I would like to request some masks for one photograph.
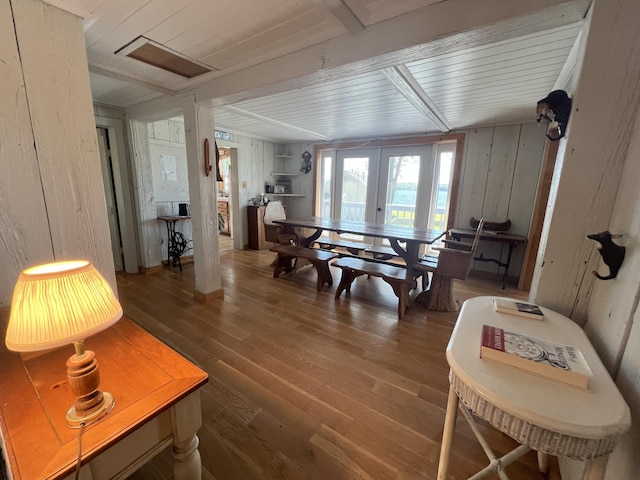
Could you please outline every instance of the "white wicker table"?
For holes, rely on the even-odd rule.
[[[609,453],[613,450],[620,435],[628,429],[631,421],[628,407],[588,339],[583,330],[571,320],[543,307],[544,321],[534,320],[493,311],[492,297],[476,297],[464,302],[445,354],[450,367],[450,388],[438,470],[438,480],[445,480],[458,410],[466,417],[490,461],[488,466],[470,478],[477,480],[497,473],[502,480],[509,480],[503,468],[531,449],[538,451],[540,471],[546,472],[546,454],[588,461],[582,479],[589,480],[603,479]],[[505,366],[483,360],[479,357],[481,333],[483,323],[513,331],[576,346],[582,351],[594,374],[587,392]],[[518,441],[522,446],[498,459],[473,423],[473,415],[486,420],[494,427]]]

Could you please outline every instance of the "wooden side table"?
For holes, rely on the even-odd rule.
[[[199,389],[207,380],[207,374],[126,318],[122,319],[112,327],[85,340],[86,348],[95,351],[100,367],[102,390],[110,392],[116,401],[113,410],[101,420],[85,428],[82,434],[82,465],[80,477],[96,480],[125,478],[166,447],[173,445],[174,477],[183,480],[200,479],[201,466],[196,433],[201,425]],[[0,426],[4,440],[10,470],[14,479],[73,479],[77,459],[79,430],[66,427],[65,412],[76,399],[66,383],[66,360],[73,352],[73,346],[58,349],[28,359],[6,349],[3,341],[0,356],[2,371],[0,379]]]
[[[471,478],[478,479],[497,473],[502,480],[509,480],[503,468],[531,449],[538,451],[540,470],[546,473],[546,454],[568,457],[587,461],[583,478],[591,480],[603,479],[609,453],[613,450],[619,438],[630,426],[630,413],[627,405],[582,329],[571,320],[544,307],[544,320],[533,320],[493,311],[492,297],[475,297],[464,302],[445,353],[450,367],[450,388],[438,470],[438,480],[445,480],[458,409],[464,414],[490,460],[490,465]],[[590,382],[590,393],[505,366],[479,359],[482,324],[487,324],[528,335],[576,346],[582,351],[594,374]],[[518,442],[522,445],[500,459],[495,456],[473,422],[473,415],[483,419]]]

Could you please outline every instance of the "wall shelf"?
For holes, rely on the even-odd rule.
[[[286,198],[293,199],[307,197],[303,194],[295,193],[299,187],[299,183],[296,178],[300,175],[298,172],[288,172],[285,170],[290,170],[291,160],[295,158],[293,155],[283,154],[275,154],[274,156],[275,162],[273,167],[275,171],[269,173],[273,180],[273,190],[267,194],[271,198],[278,198],[284,200]]]

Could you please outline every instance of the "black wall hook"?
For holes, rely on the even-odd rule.
[[[611,273],[607,276],[602,276],[595,271],[591,271],[598,279],[607,280],[615,278],[623,262],[625,255],[626,247],[615,244],[612,239],[622,237],[622,235],[616,234],[612,234],[608,231],[603,231],[603,232],[587,235],[588,238],[599,243],[599,251],[605,264],[609,267]]]

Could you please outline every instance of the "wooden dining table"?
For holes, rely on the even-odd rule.
[[[309,247],[321,236],[324,231],[360,235],[367,237],[387,239],[392,249],[406,262],[408,275],[412,274],[411,267],[419,260],[421,244],[432,244],[442,237],[447,232],[416,227],[406,227],[368,222],[361,222],[323,217],[306,217],[304,218],[290,218],[274,221],[286,229],[303,228],[315,230],[312,234],[301,238],[298,242],[300,246]]]

